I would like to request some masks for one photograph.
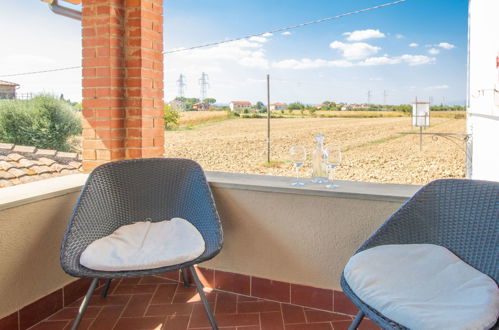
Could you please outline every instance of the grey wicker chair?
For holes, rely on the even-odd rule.
[[[61,251],[61,264],[64,271],[72,276],[94,278],[83,301],[72,328],[76,329],[98,283],[98,279],[107,279],[102,295],[106,296],[112,278],[133,277],[157,274],[180,269],[184,280],[184,284],[188,285],[186,270],[189,269],[203,303],[213,329],[218,328],[193,265],[210,259],[217,255],[223,244],[223,232],[213,198],[202,169],[195,161],[184,159],[135,159],[104,164],[96,168],[90,175],[77,201],[69,222],[63,241]],[[195,260],[181,264],[148,270],[111,272],[107,271],[98,271],[86,268],[79,263],[80,256],[86,247],[94,241],[110,234],[121,226],[141,220],[150,219],[155,222],[173,218],[180,217],[189,221],[199,230],[204,239],[206,248],[203,254]]]
[[[397,211],[358,249],[356,253],[376,246],[390,244],[417,244],[426,243],[444,246],[470,265],[491,277],[497,282],[499,281],[499,182],[449,179],[433,181],[421,189]],[[342,275],[341,284],[344,292],[360,310],[349,329],[356,329],[365,315],[385,329],[407,329],[407,328],[385,317],[379,312],[362,301],[351,289]]]

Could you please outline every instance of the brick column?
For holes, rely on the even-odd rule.
[[[163,105],[163,37],[162,0],[84,0],[82,12],[83,58],[83,168],[88,171],[100,164],[110,161],[133,158],[162,157],[164,150]]]

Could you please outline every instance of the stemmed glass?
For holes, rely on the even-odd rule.
[[[335,184],[334,183],[334,174],[335,168],[341,164],[342,158],[341,152],[339,148],[334,146],[326,146],[325,150],[328,156],[327,159],[328,172],[328,176],[330,181],[330,184],[326,185],[326,188],[334,189],[339,187],[339,185]]]
[[[303,186],[305,182],[301,182],[299,178],[299,168],[303,165],[306,160],[307,155],[306,150],[304,146],[292,146],[290,149],[291,162],[292,160],[295,170],[296,180],[290,185],[295,186]]]

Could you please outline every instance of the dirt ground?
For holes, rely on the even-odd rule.
[[[166,153],[168,157],[180,157],[197,160],[207,171],[218,171],[289,176],[293,175],[292,165],[289,161],[289,148],[294,145],[304,145],[309,153],[308,161],[302,169],[300,175],[308,178],[311,172],[310,155],[315,145],[314,135],[319,133],[326,135],[326,144],[332,144],[340,147],[343,152],[343,163],[337,168],[336,175],[337,179],[373,182],[423,184],[438,178],[463,178],[465,174],[465,144],[462,139],[449,140],[441,137],[437,139],[427,136],[423,136],[423,151],[419,150],[419,135],[403,134],[419,131],[411,126],[411,119],[406,117],[393,118],[301,118],[271,119],[271,163],[266,165],[267,127],[266,119],[233,119],[203,125],[191,130],[166,131]],[[465,133],[465,119],[441,118],[432,118],[432,127],[425,132]]]

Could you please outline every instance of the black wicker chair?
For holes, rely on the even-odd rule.
[[[449,179],[432,181],[420,190],[397,211],[355,252],[357,253],[376,246],[390,244],[417,244],[426,243],[438,245],[445,247],[469,264],[499,282],[499,182]],[[407,328],[387,318],[379,312],[362,301],[351,289],[342,275],[341,284],[344,292],[360,310],[349,329],[356,329],[365,315],[385,329],[407,329]]]
[[[218,328],[193,265],[210,259],[217,255],[223,244],[223,233],[213,198],[202,169],[195,161],[184,159],[135,159],[104,164],[96,168],[90,175],[77,201],[64,237],[61,250],[61,264],[64,271],[70,275],[77,277],[89,277],[93,280],[81,306],[72,328],[76,329],[98,283],[98,279],[107,279],[102,295],[106,296],[112,278],[133,277],[157,274],[180,269],[184,280],[184,284],[188,285],[185,269],[189,269],[203,303],[213,329]],[[145,219],[155,222],[178,217],[188,220],[199,230],[205,241],[205,251],[201,256],[194,260],[181,264],[148,270],[132,271],[98,271],[86,268],[79,263],[80,256],[86,247],[94,241],[110,234],[121,226]]]

